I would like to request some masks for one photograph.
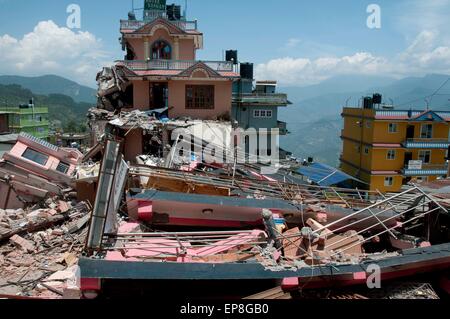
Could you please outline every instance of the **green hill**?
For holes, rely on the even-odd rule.
[[[26,103],[33,97],[37,107],[42,106],[47,106],[49,109],[49,120],[54,128],[62,128],[68,130],[73,130],[75,126],[79,129],[85,126],[87,110],[93,105],[92,103],[76,102],[69,96],[58,94],[40,95],[35,93],[16,84],[8,85],[0,85],[0,106],[11,105],[17,105],[22,103]]]
[[[62,94],[71,97],[76,102],[96,103],[96,90],[92,88],[81,85],[75,82],[59,76],[53,75],[47,75],[36,77],[29,77],[5,75],[0,75],[0,85],[7,85],[16,84],[37,94],[43,95],[58,94]]]

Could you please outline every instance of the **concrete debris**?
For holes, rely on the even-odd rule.
[[[35,248],[34,244],[30,241],[26,240],[23,238],[17,235],[15,235],[10,238],[10,242],[19,248],[26,252],[30,253],[34,251],[35,249]]]
[[[14,295],[18,297],[51,298],[63,298],[70,299],[81,298],[78,262],[78,258],[83,250],[87,231],[86,227],[89,217],[90,207],[83,202],[75,203],[57,198],[49,198],[39,206],[35,205],[27,208],[14,210],[10,209],[1,211],[2,228],[0,228],[0,295]]]
[[[98,97],[98,102],[97,107],[101,109],[105,109],[110,111],[119,110],[130,104],[130,99],[132,102],[132,96],[129,96],[127,89],[131,84],[126,78],[126,68],[119,66],[115,66],[111,67],[106,67],[98,73],[96,78],[98,85],[98,89],[97,93]]]

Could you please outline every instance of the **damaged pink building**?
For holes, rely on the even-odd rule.
[[[176,12],[166,11],[165,1],[159,6],[150,0],[145,2],[144,21],[139,21],[132,15],[126,20],[121,21],[122,46],[126,53],[125,59],[117,64],[126,67],[126,75],[132,84],[127,88],[127,92],[132,99],[131,107],[143,111],[168,108],[168,118],[189,117],[199,119],[230,118],[232,102],[232,89],[233,81],[239,78],[239,74],[235,72],[233,61],[200,61],[195,57],[198,50],[203,48],[203,34],[197,30],[197,21],[188,21]]]
[[[14,147],[8,152],[4,154],[3,158],[0,162],[0,209],[23,207],[25,202],[32,202],[37,198],[44,198],[50,195],[60,195],[65,188],[72,186],[76,168],[83,155],[76,149],[59,148],[43,140],[34,137],[26,133],[21,133]]]

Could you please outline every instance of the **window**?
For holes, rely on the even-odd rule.
[[[398,131],[398,125],[395,123],[389,123],[389,133],[397,133]]]
[[[253,118],[272,118],[273,114],[272,110],[254,110],[253,116],[255,117]]]
[[[429,164],[431,161],[431,151],[429,150],[422,150],[420,151],[419,152],[419,160],[420,160],[425,164]]]
[[[369,148],[370,147],[366,146],[364,148],[364,152],[367,156],[369,153]]]
[[[392,177],[385,177],[384,186],[388,187],[393,186],[394,182],[394,178]]]
[[[70,167],[71,166],[65,163],[61,162],[60,162],[57,167],[56,169],[57,171],[62,173],[65,174],[67,173]]]
[[[154,42],[152,46],[151,53],[152,59],[156,60],[159,59],[170,60],[171,58],[171,54],[172,52],[171,47],[167,42],[163,40],[161,40]]]
[[[186,85],[186,109],[214,109],[214,100],[215,94],[213,85]]]
[[[432,124],[423,124],[421,127],[421,138],[427,139],[431,139],[433,134],[433,128]]]
[[[387,155],[387,159],[390,160],[395,160],[396,156],[396,151],[394,150],[388,150]]]
[[[22,155],[22,157],[34,162],[40,165],[44,166],[46,165],[49,158],[48,156],[42,153],[41,153],[29,148],[27,148],[27,149]]]

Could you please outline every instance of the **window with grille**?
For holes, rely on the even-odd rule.
[[[432,124],[425,124],[421,126],[421,138],[430,139],[432,138],[433,132],[433,128]]]
[[[254,110],[253,117],[256,118],[272,118],[273,114],[272,110]]]
[[[387,159],[390,160],[395,160],[396,156],[396,151],[394,150],[389,150],[387,154]]]
[[[398,125],[395,123],[390,123],[389,126],[389,133],[397,133],[398,131]]]
[[[214,102],[215,94],[213,85],[186,85],[186,109],[214,109]]]
[[[63,162],[60,162],[57,167],[56,170],[59,172],[66,174],[68,171],[70,167],[69,165]]]
[[[394,181],[393,177],[386,177],[385,179],[384,186],[389,187],[389,186],[393,186]]]
[[[420,160],[425,164],[429,164],[431,161],[431,151],[429,150],[423,151],[425,150],[421,150],[420,152],[419,150],[419,160]]]

